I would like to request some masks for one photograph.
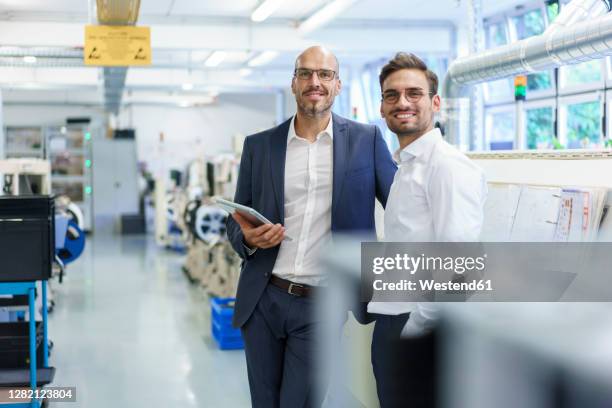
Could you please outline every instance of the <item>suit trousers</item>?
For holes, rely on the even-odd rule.
[[[377,392],[381,408],[434,408],[436,392],[435,388],[436,354],[435,331],[416,338],[401,339],[400,334],[409,317],[409,313],[395,316],[387,315],[375,315],[376,319],[372,342],[371,356],[373,369],[376,380]]]
[[[319,349],[317,344],[320,325],[314,315],[314,299],[292,295],[275,286],[268,284],[254,311],[242,328],[242,333],[244,341],[248,375],[252,404],[253,408],[294,408],[319,407],[321,403],[315,384],[315,367]]]

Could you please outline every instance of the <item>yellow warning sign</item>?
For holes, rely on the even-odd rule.
[[[150,27],[86,25],[85,32],[84,61],[85,65],[100,66],[142,66],[151,64],[151,52]]]

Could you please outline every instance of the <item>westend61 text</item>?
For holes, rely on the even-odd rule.
[[[416,281],[403,280],[396,282],[384,282],[381,280],[373,280],[373,286],[374,290],[379,291],[471,291],[493,291],[491,280],[476,280],[469,282],[454,282],[450,281],[444,282],[437,282],[433,280],[418,280],[418,286]]]

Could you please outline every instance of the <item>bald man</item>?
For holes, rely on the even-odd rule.
[[[252,207],[274,223],[256,227],[237,214],[228,220],[228,235],[234,248],[244,260],[239,283],[233,324],[241,328],[244,340],[252,407],[319,407],[321,395],[316,395],[314,384],[314,362],[317,356],[316,335],[319,324],[313,311],[316,294],[324,290],[326,272],[317,268],[318,253],[323,252],[333,233],[343,232],[374,233],[375,198],[385,205],[396,167],[377,126],[360,124],[331,113],[334,100],[341,90],[338,61],[330,51],[321,47],[310,47],[297,57],[291,86],[297,105],[297,115],[276,127],[245,138],[235,197],[235,202]]]

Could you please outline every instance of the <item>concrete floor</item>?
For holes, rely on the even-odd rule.
[[[207,296],[200,288],[190,285],[180,269],[183,256],[156,247],[151,236],[113,236],[108,233],[89,236],[85,253],[74,263],[68,266],[66,280],[60,285],[54,282],[55,309],[50,316],[49,337],[54,343],[50,362],[57,370],[54,386],[77,387],[77,402],[69,406],[90,408],[129,407],[249,407],[250,403],[245,361],[243,351],[219,351],[210,335],[210,310]],[[53,403],[53,407],[63,407],[67,404]]]

